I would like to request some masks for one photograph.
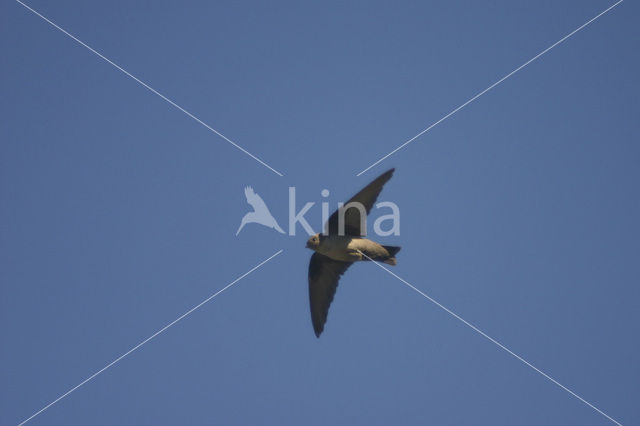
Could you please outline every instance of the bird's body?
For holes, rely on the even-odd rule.
[[[315,334],[318,338],[323,331],[329,308],[335,294],[340,277],[354,262],[365,261],[379,261],[392,265],[396,265],[396,255],[400,247],[383,245],[363,237],[366,232],[365,221],[361,221],[361,214],[368,214],[375,202],[383,186],[391,177],[395,170],[391,169],[377,178],[354,196],[344,206],[355,204],[354,208],[349,207],[344,210],[340,209],[332,214],[325,227],[325,233],[312,235],[307,242],[307,247],[315,251],[310,260],[308,281],[311,316]]]
[[[384,246],[371,240],[361,237],[332,235],[326,236],[316,234],[319,241],[317,248],[310,247],[318,253],[337,261],[347,262],[366,261],[370,259],[379,260],[392,265],[396,265],[395,252],[389,248],[394,246]]]

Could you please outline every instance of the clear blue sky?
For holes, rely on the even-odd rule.
[[[343,276],[322,338],[314,337],[308,309],[306,235],[300,227],[295,238],[253,224],[234,234],[248,208],[242,189],[249,184],[263,197],[282,226],[286,228],[288,186],[296,186],[300,200],[321,202],[320,191],[328,187],[333,207],[390,166],[397,170],[380,198],[401,206],[401,235],[383,240],[402,247],[394,272],[473,323],[623,424],[640,424],[640,289],[639,115],[640,109],[638,3],[627,1],[367,173],[356,178],[357,172],[612,4],[608,1],[336,3],[178,2],[31,2],[27,3],[286,175],[277,176],[12,0],[1,3],[0,202],[0,424],[17,424],[279,249],[285,252],[30,422],[34,425],[218,424],[233,425],[503,425],[612,424],[602,416],[373,265],[355,265]],[[307,217],[320,231],[320,207]]]

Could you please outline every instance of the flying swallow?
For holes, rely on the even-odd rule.
[[[383,262],[390,265],[396,265],[396,255],[402,247],[383,245],[362,237],[366,234],[366,216],[372,208],[385,183],[391,178],[395,169],[391,169],[377,178],[350,199],[344,206],[346,210],[340,208],[331,215],[326,224],[324,233],[315,234],[306,242],[306,247],[315,250],[310,260],[308,277],[311,318],[315,334],[318,338],[323,330],[326,322],[329,308],[334,296],[340,277],[354,262],[371,260]],[[365,217],[361,219],[361,210],[357,207],[358,203],[364,211]],[[349,207],[349,203],[355,203],[356,207]],[[340,216],[345,217],[342,221]]]

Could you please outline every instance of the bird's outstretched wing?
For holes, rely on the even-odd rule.
[[[362,204],[368,214],[372,208],[385,183],[391,178],[395,169],[391,169],[378,177],[350,199],[345,206],[352,202],[358,202]],[[344,235],[355,236],[364,236],[366,233],[366,229],[361,229],[360,212],[357,208],[348,208],[344,213],[344,222],[345,228]],[[328,230],[328,235],[337,235],[339,232],[339,222],[340,208],[331,215],[325,226],[325,230]]]
[[[323,330],[327,317],[329,307],[335,294],[340,277],[352,263],[337,261],[316,252],[311,257],[308,276],[309,286],[309,294],[311,317],[315,334],[318,338]]]
[[[260,196],[248,185],[245,189],[245,195],[248,203],[253,207],[254,211],[259,212],[269,211],[266,205]]]

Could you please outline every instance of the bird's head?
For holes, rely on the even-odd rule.
[[[316,250],[319,248],[320,244],[320,234],[315,234],[309,238],[306,244],[306,248],[313,249],[311,250]]]

